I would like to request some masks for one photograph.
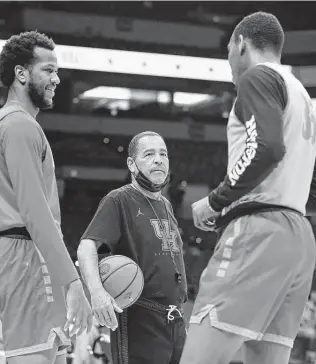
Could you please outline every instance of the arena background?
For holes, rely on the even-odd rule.
[[[196,295],[199,277],[213,251],[217,236],[212,233],[206,234],[194,228],[191,217],[191,203],[203,197],[219,183],[225,174],[227,155],[225,130],[228,116],[235,94],[228,63],[226,47],[232,30],[242,17],[254,11],[262,10],[274,13],[280,20],[286,32],[283,62],[303,83],[311,96],[316,99],[316,2],[171,2],[144,1],[110,2],[65,2],[4,2],[0,2],[0,47],[12,34],[34,29],[52,36],[56,43],[60,66],[61,83],[57,89],[54,109],[40,113],[38,118],[51,144],[55,160],[62,214],[62,226],[67,247],[75,263],[79,239],[91,219],[100,200],[105,194],[129,181],[126,165],[127,145],[134,134],[147,130],[157,131],[165,137],[170,155],[172,178],[164,193],[170,198],[177,216],[183,237],[191,303]],[[316,363],[314,350],[315,326],[313,293],[292,355],[291,363]],[[6,101],[6,90],[0,87],[0,107]],[[316,281],[312,289],[316,290]]]

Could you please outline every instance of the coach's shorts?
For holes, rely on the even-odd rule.
[[[59,339],[59,347],[58,356],[66,352],[65,348],[72,343],[63,329],[66,322],[66,313],[65,298],[60,286],[56,285],[49,274],[46,264],[37,248],[31,240],[17,239],[6,237],[0,237],[0,318],[2,323],[5,357],[10,357],[29,354],[53,348],[55,339]]]
[[[225,331],[243,336],[247,340],[263,340],[281,344],[291,347],[298,331],[303,311],[310,291],[315,261],[315,239],[310,225],[307,219],[293,211],[279,211],[263,212],[238,218],[228,225],[215,248],[214,254],[201,276],[199,292],[193,310],[190,323],[199,324],[207,316],[212,326]]]
[[[149,364],[179,364],[186,337],[186,329],[184,319],[178,314],[173,311],[174,320],[168,321],[166,308],[159,310],[142,307],[135,303],[121,314],[117,314],[119,326],[115,332],[111,332],[111,348],[113,364]]]

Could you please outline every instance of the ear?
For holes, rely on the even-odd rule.
[[[19,65],[18,65],[14,67],[15,76],[19,82],[24,85],[26,83],[28,74],[27,76],[28,71],[23,67]]]
[[[131,173],[135,173],[136,171],[134,161],[131,157],[128,157],[127,159],[127,163],[128,169],[129,169]]]
[[[239,53],[241,56],[244,55],[246,49],[246,45],[245,40],[243,36],[243,35],[240,34],[238,37],[238,47]]]

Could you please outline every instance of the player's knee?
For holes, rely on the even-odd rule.
[[[290,347],[284,345],[266,341],[249,341],[245,343],[243,350],[244,362],[246,364],[288,364],[290,356],[291,351]]]
[[[206,317],[199,323],[190,324],[188,335],[181,359],[180,364],[204,364],[209,362],[210,358],[212,358],[212,364],[229,364],[244,342],[244,338],[240,336],[224,331],[218,329],[212,326],[209,319]]]

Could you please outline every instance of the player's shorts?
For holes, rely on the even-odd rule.
[[[60,286],[56,285],[49,273],[47,266],[39,251],[31,240],[0,237],[0,318],[2,323],[5,357],[10,357],[24,355],[52,349],[56,339],[59,346],[57,356],[66,353],[66,347],[70,345],[71,341],[63,329],[66,322],[66,313],[65,298]]]
[[[262,340],[293,347],[293,342],[297,334],[304,308],[310,292],[315,262],[315,241],[312,229],[307,219],[298,213],[284,210],[276,210],[268,212],[262,212],[237,218],[226,227],[215,249],[214,254],[201,276],[199,292],[190,319],[190,324],[200,324],[206,316],[215,328],[242,336],[247,340]]]
[[[121,314],[117,315],[119,324],[118,328],[115,332],[111,332],[111,344],[112,360],[113,364],[124,364],[128,362],[128,364],[179,364],[186,337],[186,328],[182,313],[180,314],[176,310],[171,313],[168,320],[168,307],[156,303],[150,304],[154,301],[148,301],[140,298],[139,302],[130,307]]]

